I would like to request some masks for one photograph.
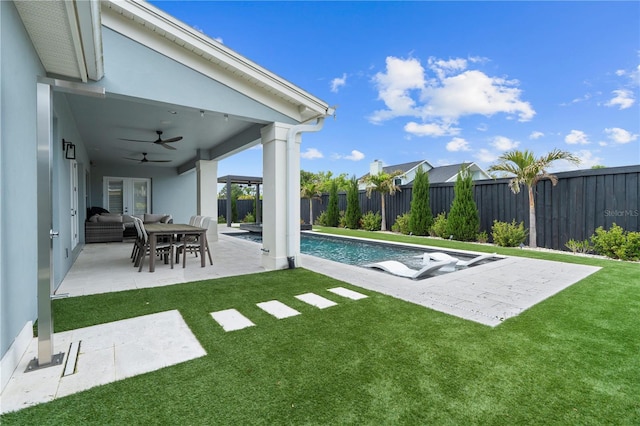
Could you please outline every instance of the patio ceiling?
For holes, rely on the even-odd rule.
[[[121,165],[131,166],[137,163],[122,157],[142,158],[142,153],[147,152],[149,160],[171,160],[166,163],[152,163],[140,164],[141,167],[155,167],[176,168],[180,171],[190,170],[198,159],[219,159],[251,146],[259,142],[259,129],[263,124],[225,114],[167,104],[130,99],[123,99],[108,96],[104,99],[66,94],[67,98],[86,148],[89,157],[94,165],[117,167]],[[162,138],[167,139],[179,136],[184,137],[180,141],[167,144],[177,149],[170,150],[156,144],[125,141],[121,139],[131,139],[153,141],[157,139],[156,129],[162,131]]]

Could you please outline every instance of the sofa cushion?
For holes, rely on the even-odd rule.
[[[97,222],[102,223],[108,222],[111,223],[121,223],[123,222],[122,215],[117,214],[119,215],[110,214],[106,215],[106,214],[98,215]]]
[[[94,223],[98,222],[98,220],[99,214],[95,214],[90,217],[88,221]]]
[[[146,223],[156,223],[161,222],[161,220],[167,215],[163,214],[145,214],[144,217],[143,222]]]

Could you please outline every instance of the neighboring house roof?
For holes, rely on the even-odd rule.
[[[438,183],[447,182],[456,176],[460,170],[462,166],[470,165],[472,163],[462,163],[458,164],[437,167],[429,171],[429,183]]]
[[[427,163],[425,159],[421,161],[417,161],[400,164],[391,166],[387,166],[383,167],[383,172],[388,173],[392,173],[398,171],[405,173],[425,163]]]
[[[427,165],[426,169],[428,170],[432,168],[433,166],[425,160],[411,162],[395,165],[389,166],[385,166],[382,168],[382,172],[390,174],[394,172],[399,171],[405,174],[410,171],[417,168],[421,165],[425,164]],[[358,178],[360,180],[370,175],[370,172]]]
[[[476,173],[485,179],[489,179],[490,177],[487,173],[474,163],[465,162],[463,163],[434,167],[424,159],[420,161],[417,161],[383,167],[382,171],[386,173],[391,173],[396,171],[400,171],[405,174],[417,168],[421,165],[426,164],[430,183],[438,183],[451,182],[455,180],[462,166],[469,167],[471,171]],[[363,179],[371,173],[367,173],[359,179]],[[411,181],[405,182],[410,183]]]
[[[465,162],[463,163],[455,164],[433,168],[429,172],[429,183],[442,183],[455,181],[459,172],[463,167],[468,168],[474,176],[474,180],[489,179],[492,177],[487,173],[484,170],[474,163]]]

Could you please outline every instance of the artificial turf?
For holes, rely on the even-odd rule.
[[[602,266],[601,270],[523,313],[492,328],[349,285],[302,268],[153,288],[57,300],[53,302],[55,332],[63,331],[177,308],[208,354],[202,358],[99,387],[0,417],[0,424],[234,424],[372,424],[506,424],[640,424],[640,264],[537,252],[530,253],[552,260],[567,260]],[[208,313],[234,307],[251,319],[257,326],[225,334]],[[278,299],[303,314],[278,321],[255,306],[257,302]],[[293,297],[310,291],[340,303],[322,311]],[[370,297],[356,301],[342,298],[326,290],[340,285],[366,294]]]

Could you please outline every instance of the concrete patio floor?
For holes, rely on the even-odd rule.
[[[448,274],[417,281],[394,276],[374,270],[339,263],[303,254],[301,260],[303,267],[350,284],[489,326],[496,326],[597,271],[596,267],[516,257],[511,257]],[[1,396],[0,412],[9,412],[84,390],[97,385],[147,372],[205,355],[204,351],[177,312],[158,313],[162,318],[151,316],[137,318],[125,325],[120,321],[54,335],[54,353],[69,352],[71,340],[82,340],[76,368],[70,376],[63,376],[66,358],[62,365],[25,373],[26,365],[37,355],[37,338],[33,340]],[[132,242],[87,244],[55,294],[70,297],[175,284],[208,279],[264,272],[260,264],[262,245],[223,234],[239,231],[220,225],[219,240],[210,244],[214,260],[214,266],[200,267],[200,259],[188,255],[186,268],[156,262],[156,272],[148,273],[148,265],[139,273],[129,259]],[[188,349],[168,359],[162,357],[167,348],[176,344]],[[135,341],[131,340],[131,328],[146,330],[136,334]]]

